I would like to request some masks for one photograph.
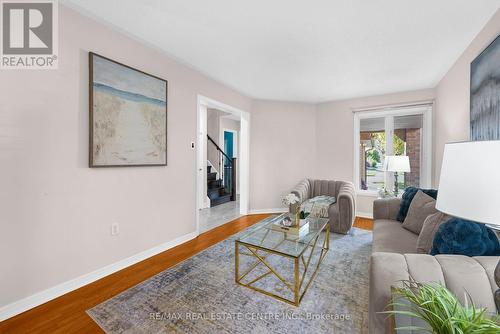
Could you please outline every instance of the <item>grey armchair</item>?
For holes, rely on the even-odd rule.
[[[301,203],[313,197],[323,195],[336,197],[336,203],[332,204],[329,209],[329,219],[331,231],[336,233],[347,234],[353,225],[355,217],[355,199],[356,197],[354,185],[350,182],[342,181],[324,180],[304,179],[294,188],[290,191],[299,197]]]

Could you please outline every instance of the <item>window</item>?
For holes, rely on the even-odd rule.
[[[408,186],[430,187],[431,157],[430,151],[431,147],[431,122],[432,104],[356,112],[354,116],[355,134],[355,168],[356,184],[359,191],[371,194],[376,194],[384,188],[392,192],[394,188],[394,174],[383,170],[385,157],[391,155],[401,155],[408,156],[410,163],[410,172],[398,174],[398,188],[403,189]]]
[[[379,189],[384,187],[385,179],[385,174],[382,168],[386,154],[385,125],[385,118],[381,117],[376,118],[360,119],[360,125],[359,139],[360,141],[359,163],[360,173],[360,189],[376,191]]]

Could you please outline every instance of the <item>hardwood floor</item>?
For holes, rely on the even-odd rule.
[[[97,324],[84,312],[92,307],[178,263],[248,227],[268,216],[267,214],[259,214],[240,217],[234,221],[218,227],[205,233],[190,241],[166,251],[85,286],[0,323],[0,333],[103,333]],[[369,219],[357,218],[354,226],[361,228],[371,230],[374,223]]]
[[[367,230],[373,230],[373,221],[372,219],[357,217],[356,218],[354,225],[356,227]]]

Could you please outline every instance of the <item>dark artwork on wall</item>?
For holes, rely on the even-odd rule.
[[[471,63],[470,102],[470,132],[472,141],[489,140],[500,140],[500,35]]]
[[[96,54],[90,52],[89,57],[90,138],[89,167],[155,166],[165,166],[167,162],[167,81]]]

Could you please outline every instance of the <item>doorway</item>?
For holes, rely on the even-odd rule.
[[[248,208],[249,124],[250,119],[248,113],[238,109],[203,96],[198,96],[198,128],[196,169],[197,173],[196,182],[196,221],[198,234],[202,233],[247,214]]]
[[[224,141],[224,149],[225,153],[230,157],[226,158],[225,165],[227,166],[229,163],[229,158],[231,158],[235,157],[233,154],[233,148],[234,144],[233,142],[235,137],[234,133],[230,131],[225,130],[223,131]]]

